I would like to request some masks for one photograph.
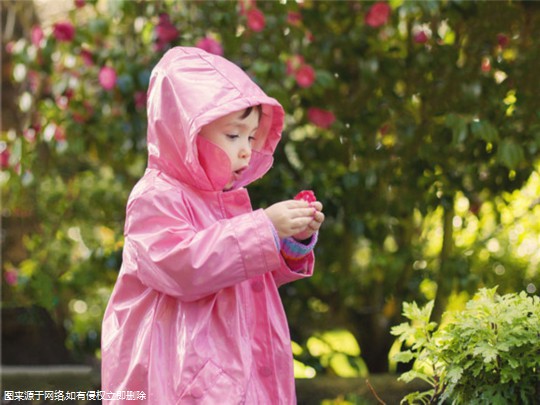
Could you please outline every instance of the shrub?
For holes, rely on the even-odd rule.
[[[391,332],[410,348],[395,355],[395,361],[407,363],[414,360],[413,369],[400,376],[401,380],[408,382],[418,377],[428,382],[432,388],[425,392],[416,392],[405,397],[401,403],[442,403],[449,399],[454,404],[506,404],[511,403],[534,404],[540,394],[540,297],[530,296],[523,292],[499,296],[495,288],[480,290],[466,305],[464,311],[446,314],[441,326],[429,321],[433,307],[433,300],[421,308],[415,303],[405,303],[403,315],[410,321],[394,327]]]

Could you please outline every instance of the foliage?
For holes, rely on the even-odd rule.
[[[342,377],[365,377],[369,374],[366,365],[360,357],[360,348],[354,336],[348,330],[328,330],[321,333],[315,334],[306,341],[304,348],[296,343],[293,344],[293,353],[295,356],[295,378],[313,378],[319,372],[324,372]]]
[[[533,258],[540,212],[530,197],[522,232],[498,232],[514,214],[504,215],[534,171],[540,153],[539,100],[539,49],[534,42],[540,31],[538,6],[528,2],[399,1],[381,2],[345,1],[280,2],[87,1],[78,0],[67,17],[51,26],[25,27],[29,36],[8,44],[13,83],[19,88],[17,126],[2,133],[0,143],[5,218],[31,223],[23,232],[24,258],[4,254],[3,301],[12,305],[34,303],[46,307],[68,331],[73,348],[92,354],[99,346],[100,318],[121,262],[123,216],[128,193],[145,168],[145,93],[151,68],[171,45],[198,46],[222,54],[242,67],[285,108],[287,125],[271,172],[251,188],[255,207],[293,196],[300,189],[313,189],[325,205],[327,219],[317,247],[317,272],[309,282],[289,284],[282,291],[294,338],[305,348],[310,337],[328,329],[351,329],[370,371],[383,371],[390,343],[389,327],[398,320],[400,303],[405,299],[425,299],[428,289],[440,298],[500,281],[501,264],[505,274],[501,290],[520,290],[529,284],[534,294],[540,274]],[[523,254],[514,249],[514,238],[531,241]],[[485,237],[489,232],[502,249],[486,249]],[[466,226],[476,221],[481,234]],[[453,226],[454,217],[460,217],[464,226]],[[466,243],[456,239],[469,234]]]
[[[413,369],[399,377],[406,382],[420,377],[434,387],[426,392],[409,394],[403,401],[409,403],[443,403],[447,398],[456,404],[504,404],[511,403],[534,404],[540,393],[540,348],[538,344],[540,337],[540,297],[528,295],[524,292],[499,296],[494,289],[482,289],[468,302],[464,310],[454,313],[448,312],[446,322],[439,326],[430,320],[433,304],[433,300],[421,308],[415,303],[404,303],[403,315],[410,321],[392,328],[392,333],[410,348],[402,351],[396,355],[395,360],[406,363],[414,360]]]

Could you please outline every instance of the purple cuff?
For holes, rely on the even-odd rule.
[[[281,252],[284,258],[288,260],[299,260],[303,258],[312,251],[317,241],[318,237],[318,231],[312,235],[309,244],[305,244],[297,241],[291,237],[284,239],[281,248]]]

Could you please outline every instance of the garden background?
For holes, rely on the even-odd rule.
[[[121,265],[124,214],[128,193],[146,168],[146,91],[151,69],[167,49],[176,45],[195,46],[226,57],[245,69],[262,88],[285,106],[287,124],[270,173],[249,188],[255,208],[294,196],[301,189],[313,189],[325,207],[326,219],[316,250],[316,273],[309,281],[285,286],[281,291],[291,328],[297,378],[358,377],[401,371],[392,357],[402,344],[389,332],[402,321],[403,302],[434,303],[432,319],[439,322],[446,312],[462,309],[481,287],[497,287],[500,294],[520,292],[537,297],[540,284],[540,80],[537,72],[540,65],[540,3],[524,1],[281,1],[125,1],[121,0],[3,1],[2,5],[2,126],[0,149],[2,200],[2,272],[3,364],[68,363],[99,366],[101,317]],[[63,344],[51,358],[38,341],[21,333],[48,322],[50,336]],[[25,349],[11,349],[16,342]]]

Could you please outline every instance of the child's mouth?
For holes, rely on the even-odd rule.
[[[234,171],[233,172],[233,177],[234,181],[238,181],[240,179],[247,168],[247,166],[245,167],[243,167]]]

